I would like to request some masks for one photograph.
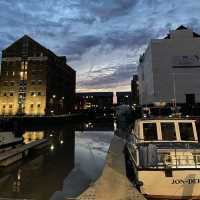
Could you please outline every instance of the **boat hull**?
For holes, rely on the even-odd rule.
[[[142,170],[138,171],[138,179],[143,182],[143,186],[140,187],[142,193],[149,198],[158,199],[200,199],[200,169],[175,169],[173,170],[172,171],[172,177],[166,177],[166,175],[165,170]]]

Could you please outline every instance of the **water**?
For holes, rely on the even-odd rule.
[[[48,139],[50,143],[48,147],[37,152],[30,153],[25,159],[5,168],[0,168],[0,198],[8,198],[31,199],[44,200],[48,199],[55,200],[61,200],[67,197],[75,197],[83,191],[93,182],[98,178],[103,168],[109,145],[113,136],[113,123],[96,124],[89,123],[85,124],[77,124],[58,127],[25,127],[16,133],[17,137],[23,135],[25,143],[44,138]]]

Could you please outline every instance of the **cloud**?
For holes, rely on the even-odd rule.
[[[83,5],[87,7],[88,11],[104,22],[115,17],[126,15],[132,10],[137,3],[137,0],[106,0],[108,1],[102,0],[83,0]]]
[[[129,82],[132,78],[134,71],[135,73],[136,66],[133,64],[128,64],[126,65],[120,65],[111,67],[107,67],[97,70],[92,71],[89,75],[88,79],[82,80],[78,82],[78,86],[81,86],[82,88],[89,89],[99,89],[113,87],[121,86],[119,85],[121,84]]]
[[[196,32],[200,32],[199,14],[200,2],[196,0],[170,0],[166,1],[162,0],[55,0],[0,0],[0,24],[1,28],[0,35],[0,49],[5,48],[17,39],[25,34],[29,35],[39,42],[59,55],[66,55],[70,65],[77,70],[78,80],[77,88],[100,88],[100,86],[114,88],[116,84],[129,86],[130,78],[135,70],[139,56],[145,48],[151,38],[161,38],[168,34],[169,29],[174,29],[181,25],[192,26]]]

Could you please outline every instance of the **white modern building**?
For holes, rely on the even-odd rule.
[[[196,103],[200,103],[200,35],[194,32],[189,28],[183,27],[185,26],[181,26],[175,30],[171,31],[164,39],[152,39],[146,51],[140,58],[140,63],[138,67],[140,102],[143,105],[150,105],[154,103],[170,104],[171,103],[183,104],[187,103],[192,104]]]

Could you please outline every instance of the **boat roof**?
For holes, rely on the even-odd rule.
[[[195,121],[198,119],[194,117],[171,117],[159,116],[161,117],[155,116],[157,117],[144,117],[138,120],[146,121],[147,120],[184,120]]]

